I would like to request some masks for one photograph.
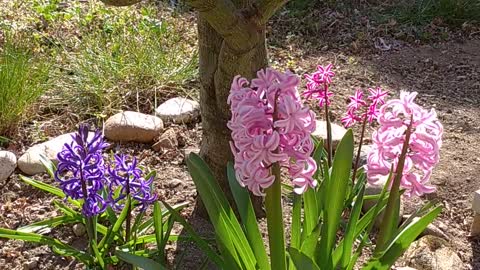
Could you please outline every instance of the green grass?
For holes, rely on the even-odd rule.
[[[32,105],[46,90],[48,86],[48,81],[49,67],[41,62],[37,58],[33,57],[31,52],[21,46],[14,44],[8,37],[0,52],[0,135],[5,135],[10,131],[23,116],[27,115],[27,111]],[[28,115],[33,114],[29,111]]]
[[[82,37],[81,45],[76,52],[67,54],[67,68],[70,74],[64,81],[64,89],[70,89],[70,91],[64,91],[66,98],[74,105],[111,115],[115,110],[131,108],[149,111],[148,104],[154,103],[155,93],[168,85],[177,85],[180,89],[182,84],[195,76],[197,64],[196,54],[189,45],[185,44],[181,33],[177,32],[174,25],[166,21],[158,21],[149,16],[154,12],[150,9],[144,9],[141,17],[132,16],[120,17],[107,17],[97,26],[100,30],[90,32]]]
[[[480,0],[405,0],[399,2],[391,7],[388,11],[388,13],[394,16],[400,23],[416,25],[425,25],[435,20],[440,20],[447,25],[457,27],[466,22],[475,22],[480,23]]]
[[[42,57],[52,68],[50,74],[52,86],[45,95],[53,98],[46,104],[41,104],[42,109],[48,105],[48,111],[60,114],[77,115],[79,120],[99,116],[104,117],[112,114],[119,110],[136,110],[147,113],[152,112],[156,103],[172,95],[196,96],[195,86],[190,84],[197,72],[197,57],[195,31],[186,19],[158,3],[146,1],[142,4],[123,8],[109,7],[97,0],[82,1],[38,0],[27,1],[11,0],[0,4],[0,22],[0,38],[3,31],[11,32],[15,38],[29,44],[29,49]]]

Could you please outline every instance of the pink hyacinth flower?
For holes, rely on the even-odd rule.
[[[234,167],[237,180],[241,185],[247,188],[254,194],[259,196],[264,195],[264,190],[272,185],[276,180],[270,171],[271,164],[276,163],[288,170],[296,193],[302,193],[309,187],[315,187],[316,181],[312,178],[316,170],[316,165],[310,157],[313,151],[313,142],[310,135],[315,129],[315,114],[301,101],[297,88],[300,81],[298,76],[289,72],[282,73],[269,68],[258,71],[257,78],[253,79],[250,86],[247,79],[237,76],[232,83],[230,94],[227,101],[231,105],[232,117],[227,126],[231,131],[232,141],[230,145],[235,159]],[[330,76],[328,70],[326,76]]]
[[[351,127],[357,123],[362,121],[366,116],[366,120],[370,123],[377,119],[379,115],[379,111],[378,106],[385,103],[385,98],[388,93],[387,91],[383,91],[379,86],[375,89],[369,88],[370,96],[369,95],[366,102],[363,98],[364,93],[361,89],[357,89],[354,94],[355,95],[349,97],[350,102],[347,107],[347,111],[342,119],[342,122],[346,128]]]
[[[434,167],[439,161],[439,152],[442,142],[443,127],[439,121],[434,110],[427,111],[413,101],[418,93],[401,92],[399,99],[394,99],[387,102],[381,107],[378,113],[378,121],[380,125],[379,129],[373,133],[373,149],[368,155],[366,168],[367,172],[368,181],[373,184],[380,183],[387,177],[392,166],[396,169],[405,139],[405,132],[410,124],[410,120],[413,116],[412,130],[400,185],[406,191],[405,196],[420,196],[424,194],[433,192],[436,189],[428,184],[431,175]]]

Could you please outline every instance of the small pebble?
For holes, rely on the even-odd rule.
[[[74,224],[72,229],[73,229],[74,234],[78,237],[82,236],[86,233],[86,229],[84,225],[80,223],[76,223],[78,224]]]
[[[36,257],[31,260],[25,263],[25,269],[31,270],[36,269],[37,269],[38,263],[38,257],[37,259]]]
[[[183,181],[182,181],[179,179],[173,178],[175,179],[171,179],[168,184],[169,187],[171,188],[175,188],[179,186],[182,186],[183,185]]]

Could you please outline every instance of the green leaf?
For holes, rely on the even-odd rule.
[[[136,244],[137,245],[156,242],[156,236],[155,234],[151,234],[149,235],[145,235],[141,236],[136,239],[133,239],[126,243],[118,247],[122,250],[127,250],[132,246]],[[181,235],[171,234],[167,237],[166,237],[165,233],[163,238],[167,239],[167,241],[194,241],[192,236],[185,236]],[[207,242],[210,242],[214,243],[215,239],[213,239],[201,238]]]
[[[375,219],[378,215],[384,208],[386,204],[387,200],[387,198],[383,198],[378,205],[380,209],[376,209],[374,206],[361,217],[356,226],[355,235],[354,239],[355,238],[357,238],[369,225],[373,224],[373,223]],[[343,254],[343,250],[344,240],[343,238],[338,244],[333,254],[333,265],[336,266],[340,261]],[[368,235],[370,231],[369,229],[364,233]]]
[[[154,220],[150,218],[151,219],[148,219],[144,222],[138,226],[137,233],[138,235],[142,235],[146,233],[149,229],[153,227],[154,223]],[[182,202],[171,207],[174,209],[178,211],[179,211],[184,208],[190,203],[187,202]],[[163,208],[162,211],[162,217],[165,218],[169,216],[170,214],[168,210],[169,209]]]
[[[56,217],[34,223],[18,228],[17,231],[27,233],[36,233],[40,234],[49,233],[51,229],[61,225],[69,224],[74,223],[80,221],[76,218],[67,216],[58,216],[60,217]]]
[[[346,270],[352,270],[355,266],[355,265],[363,250],[363,248],[369,240],[369,236],[375,223],[375,221],[378,217],[379,213],[380,213],[385,209],[385,205],[390,197],[386,197],[387,191],[387,190],[390,185],[392,178],[392,173],[390,173],[386,184],[382,190],[381,195],[379,201],[382,203],[377,203],[374,208],[369,210],[373,210],[373,214],[370,220],[367,228],[363,234],[360,243],[357,248],[356,252],[354,253]]]
[[[33,179],[22,175],[19,175],[20,179],[26,183],[37,188],[47,192],[56,196],[60,198],[64,199],[66,196],[62,190],[58,188],[52,186],[48,184]]]
[[[99,249],[103,251],[102,252],[109,249],[110,245],[113,241],[114,240],[114,236],[118,233],[127,217],[129,207],[126,207],[131,203],[131,199],[128,195],[127,198],[125,202],[125,206],[118,217],[117,221],[116,222],[111,229],[107,231],[107,233],[102,239],[98,245]]]
[[[352,255],[352,251],[353,243],[355,239],[356,235],[355,235],[357,223],[359,219],[363,203],[363,199],[365,188],[364,184],[360,190],[356,198],[352,211],[350,215],[349,221],[345,232],[343,249],[343,253],[341,261],[341,267],[342,269],[347,267],[350,261]]]
[[[388,270],[395,262],[408,248],[411,244],[440,213],[442,209],[441,210],[441,206],[437,206],[425,215],[417,220],[413,220],[410,224],[406,226],[404,230],[399,233],[393,240],[386,249],[381,251],[379,258],[374,258],[368,262],[366,266],[361,269],[368,270]]]
[[[238,221],[223,192],[205,162],[198,156],[198,155],[191,153],[187,160],[187,165],[198,192],[206,208],[215,230],[220,250],[225,258],[227,258],[228,268],[232,268],[236,269],[242,267],[249,269],[255,269],[256,259],[245,235]]]
[[[315,190],[314,190],[310,188],[304,193],[303,197],[304,201],[304,228],[303,233],[307,235],[308,235],[313,231],[317,224],[319,219],[319,215],[317,199],[316,197]]]
[[[53,203],[57,209],[58,208],[61,211],[67,216],[76,218],[81,219],[83,218],[83,215],[74,210],[63,203],[56,200],[54,200]]]
[[[353,137],[353,133],[351,129],[349,129],[344,136],[338,146],[334,158],[331,175],[328,180],[325,192],[326,197],[325,199],[324,220],[325,224],[322,229],[322,235],[320,243],[320,247],[317,251],[317,262],[325,269],[332,269],[332,253],[336,238],[336,234],[340,224],[340,220],[343,210],[344,203],[346,196],[352,161],[354,148]]]
[[[40,160],[46,171],[53,180],[55,176],[56,167],[54,163],[44,155],[42,154],[40,154]]]
[[[293,202],[291,220],[291,234],[290,247],[297,249],[300,249],[301,245],[302,225],[301,221],[302,201],[302,196],[294,193],[293,196]],[[295,269],[295,266],[292,260],[289,260],[289,262],[288,269],[293,270]]]
[[[170,213],[174,218],[176,220],[181,223],[197,244],[216,265],[222,267],[221,269],[225,269],[227,268],[222,268],[224,267],[224,263],[221,257],[214,251],[213,250],[208,243],[197,234],[192,227],[177,211],[167,204],[168,203],[163,202],[164,206],[170,211]]]
[[[302,200],[302,196],[297,194],[294,194],[293,199],[292,213],[291,222],[291,238],[290,245],[294,248],[300,248],[301,240],[301,220]]]
[[[98,249],[98,247],[95,240],[92,239],[90,242],[90,246],[95,254],[96,262],[100,265],[101,269],[105,269],[105,264],[104,260],[103,255]]]
[[[143,268],[141,269],[148,270],[167,270],[167,268],[156,262],[150,259],[140,256],[135,255],[125,252],[117,250],[115,253],[118,258],[136,267]]]
[[[317,224],[317,225],[313,230],[305,239],[302,243],[300,251],[306,255],[313,258],[315,254],[318,247],[318,242],[320,235],[322,227],[322,224],[318,223]]]
[[[241,187],[236,179],[233,165],[229,162],[227,166],[227,172],[230,188],[237,206],[247,238],[258,262],[258,266],[262,269],[268,270],[270,267],[268,258],[261,233],[260,233],[256,217],[249,193],[245,188]]]
[[[300,270],[320,270],[320,268],[315,262],[315,261],[310,258],[306,255],[300,251],[294,248],[290,247],[288,250],[291,259],[295,265],[296,268]]]
[[[154,204],[154,213],[153,218],[155,233],[157,245],[157,247],[162,247],[163,233],[163,220],[161,208],[160,204],[157,200]],[[163,252],[164,251],[159,248],[159,251]]]
[[[167,244],[170,238],[171,231],[172,231],[175,219],[176,218],[172,215],[169,215],[169,216],[166,222],[163,224],[162,229],[164,232],[162,239],[159,246],[156,248],[159,250],[160,254],[162,257],[163,260],[164,256],[164,251]]]
[[[5,238],[12,239],[21,240],[34,243],[38,243],[43,245],[47,245],[51,247],[56,249],[61,255],[70,256],[75,258],[87,265],[90,265],[93,260],[91,256],[82,251],[76,249],[68,245],[61,242],[60,240],[38,234],[21,232],[13,230],[8,229],[0,228],[0,238]]]

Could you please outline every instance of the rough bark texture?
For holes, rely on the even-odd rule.
[[[226,168],[227,162],[234,159],[230,150],[229,141],[231,140],[230,133],[226,125],[231,116],[227,100],[229,93],[232,80],[234,76],[239,74],[250,79],[253,78],[258,70],[267,66],[267,54],[265,40],[265,28],[254,30],[261,31],[262,37],[252,49],[245,52],[238,52],[232,49],[201,15],[199,15],[198,25],[199,47],[199,55],[200,59],[199,66],[201,87],[200,98],[203,132],[203,137],[201,147],[200,155],[209,165],[222,188],[231,201],[231,197],[226,176]],[[205,215],[205,211],[202,204],[197,200],[198,205],[197,209],[200,215]],[[261,207],[261,201],[257,198],[254,203],[258,214]]]

